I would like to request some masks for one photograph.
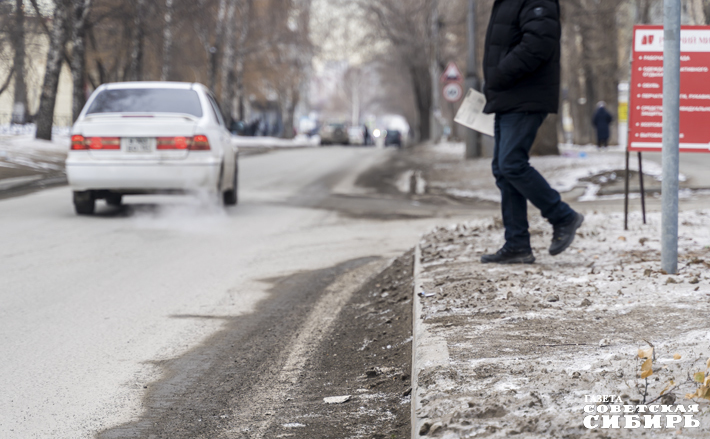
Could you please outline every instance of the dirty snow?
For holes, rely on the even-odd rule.
[[[64,163],[69,147],[69,135],[55,134],[52,141],[36,140],[33,134],[5,135],[0,134],[0,181],[12,179],[25,178],[29,175],[44,174],[53,174],[64,173]],[[12,186],[15,181],[6,181],[3,186]]]
[[[647,227],[636,214],[630,217],[631,230],[623,231],[623,215],[586,212],[586,220],[570,250],[554,258],[547,253],[552,228],[541,219],[531,219],[532,245],[538,261],[533,265],[496,266],[479,264],[480,255],[497,250],[503,243],[503,230],[499,220],[483,220],[435,230],[420,241],[422,259],[421,288],[435,295],[423,299],[422,322],[429,333],[446,341],[450,356],[447,367],[426,368],[419,373],[419,396],[423,405],[417,414],[431,428],[438,423],[436,437],[466,438],[473,437],[504,438],[516,435],[527,438],[636,437],[644,431],[628,430],[588,430],[583,427],[585,395],[618,395],[627,405],[655,401],[666,388],[663,404],[693,404],[685,395],[699,388],[690,377],[697,372],[706,372],[710,349],[710,211],[700,210],[680,213],[679,274],[671,277],[660,270],[660,214],[650,214]],[[710,407],[707,400],[696,400],[703,412],[697,416],[701,428],[645,430],[647,437],[710,438]],[[640,378],[641,364],[637,350],[649,348],[650,343],[656,348],[652,374],[647,381]]]
[[[594,146],[560,145],[561,156],[531,157],[530,162],[548,181],[552,187],[564,194],[577,189],[581,190],[576,200],[586,202],[602,199],[610,199],[623,198],[623,194],[611,194],[599,193],[604,186],[622,183],[625,166],[625,156],[621,148],[612,148],[600,152]],[[422,158],[425,163],[434,163],[425,175],[428,192],[443,194],[456,199],[473,199],[500,203],[500,193],[491,174],[489,158],[473,160],[463,160],[465,149],[464,143],[442,143],[434,145],[428,145],[422,153]],[[658,186],[662,176],[662,167],[656,162],[644,159],[642,164],[647,186]],[[638,173],[638,160],[630,160],[630,170]],[[403,192],[408,191],[408,184],[397,184]],[[398,181],[406,181],[410,174],[404,173]],[[680,182],[687,181],[686,176],[680,175]]]
[[[302,135],[298,135],[293,139],[284,139],[273,137],[261,137],[239,136],[232,136],[232,141],[233,145],[243,148],[257,147],[258,148],[283,148],[306,147],[312,147],[320,145],[320,138],[317,136],[310,137]]]

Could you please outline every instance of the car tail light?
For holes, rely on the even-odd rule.
[[[210,145],[207,136],[202,135],[198,135],[193,138],[192,144],[189,147],[190,150],[195,151],[205,151],[210,150]]]
[[[88,139],[88,145],[89,149],[94,150],[120,150],[120,138],[116,137],[92,137]]]
[[[88,148],[85,139],[82,135],[73,135],[71,139],[71,150],[87,150]]]
[[[157,150],[187,150],[193,142],[193,138],[187,137],[183,137],[179,136],[177,137],[161,137],[157,138],[157,144],[156,146]]]

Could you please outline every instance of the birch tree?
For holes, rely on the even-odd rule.
[[[707,14],[710,13],[710,2],[707,0],[685,0],[685,4],[690,20],[690,25],[703,25],[710,24],[710,15]]]
[[[68,37],[68,26],[72,5],[70,0],[55,0],[54,5],[53,24],[50,34],[49,49],[47,55],[46,68],[41,92],[39,108],[36,118],[36,138],[47,140],[51,140],[54,114],[59,77],[65,54],[65,47]]]

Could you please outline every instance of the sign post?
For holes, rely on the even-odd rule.
[[[677,274],[678,256],[678,223],[679,205],[678,194],[679,184],[680,114],[681,46],[681,25],[680,0],[664,0],[664,28],[663,105],[663,137],[662,168],[663,172],[662,191],[662,205],[661,268],[670,274]]]
[[[680,26],[680,5],[678,0],[664,0],[665,27],[657,26],[635,26],[629,113],[629,137],[627,151],[646,151],[663,152],[662,211],[662,269],[669,273],[677,273],[679,152],[710,153],[710,83],[707,79],[710,72],[710,26]]]

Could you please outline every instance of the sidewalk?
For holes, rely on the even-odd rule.
[[[32,134],[14,134],[0,134],[0,196],[27,190],[32,190],[66,183],[66,176],[64,170],[64,163],[69,147],[69,135],[55,134],[52,142],[36,140]]]
[[[627,438],[646,434],[652,437],[710,438],[710,402],[697,396],[709,390],[693,379],[710,368],[710,209],[681,212],[679,248],[679,276],[669,276],[660,271],[660,214],[651,212],[648,225],[643,225],[639,213],[630,216],[630,231],[623,231],[623,213],[595,211],[595,203],[581,203],[586,219],[571,248],[555,258],[547,253],[552,230],[533,207],[530,211],[532,243],[537,262],[533,265],[498,266],[480,264],[480,255],[497,250],[503,243],[503,229],[499,216],[436,229],[420,240],[415,265],[413,396],[412,437],[465,438],[577,438],[592,437]],[[643,429],[623,429],[599,429],[585,429],[585,408],[591,395],[615,395],[617,404],[698,404],[702,413],[693,414],[700,427],[683,429],[683,422],[668,429]],[[466,190],[493,195],[487,160],[460,164],[445,157],[457,155],[459,147],[442,145],[429,150],[432,167],[425,174],[436,191]],[[557,184],[578,182],[614,171],[617,158],[610,153],[576,158],[544,158],[533,164],[547,176],[556,172]],[[639,358],[639,352],[654,345],[652,362]],[[468,179],[460,179],[463,167]],[[703,195],[699,201],[710,206]],[[593,166],[579,166],[581,160]]]

